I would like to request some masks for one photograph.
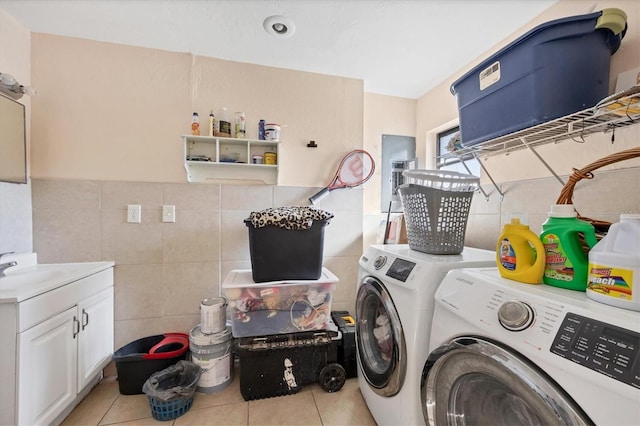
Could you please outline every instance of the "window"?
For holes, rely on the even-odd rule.
[[[451,154],[460,140],[460,128],[457,126],[437,134],[437,142],[436,163],[437,169],[453,171],[467,174],[471,174],[479,177],[481,168],[477,160],[470,154],[459,157]]]

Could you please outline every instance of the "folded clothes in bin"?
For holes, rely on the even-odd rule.
[[[161,335],[156,335],[142,338],[132,342],[117,350],[113,356],[117,371],[120,393],[124,395],[143,394],[142,388],[145,381],[154,373],[170,366],[184,359],[189,348],[189,336],[185,333],[168,333]]]

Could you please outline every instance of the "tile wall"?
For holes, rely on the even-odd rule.
[[[465,245],[493,250],[504,223],[506,213],[526,213],[529,225],[534,232],[539,233],[543,222],[547,219],[547,214],[550,206],[555,203],[563,187],[554,177],[541,179],[536,179],[502,183],[499,186],[505,197],[501,200],[500,194],[490,185],[483,185],[483,189],[490,195],[488,200],[479,192],[474,194],[465,239]],[[629,168],[609,171],[594,171],[595,178],[591,180],[580,180],[574,190],[574,204],[578,212],[583,216],[611,222],[618,222],[621,213],[640,213],[640,167]],[[567,176],[561,176],[562,180],[567,181]]]
[[[290,205],[309,205],[308,200],[319,188],[254,185],[186,184],[98,181],[32,179],[34,249],[41,263],[74,262],[105,260],[115,261],[115,349],[138,338],[170,331],[188,331],[199,322],[199,303],[201,299],[219,294],[222,281],[232,269],[250,269],[248,231],[243,222],[250,212],[270,207]],[[354,306],[359,257],[362,252],[362,189],[333,191],[318,207],[336,215],[324,231],[324,264],[341,280],[333,296],[333,309],[354,312]],[[127,204],[140,204],[142,208],[142,224],[127,223]],[[162,223],[161,205],[176,205],[176,223]]]
[[[32,252],[32,208],[31,185],[29,180],[27,184],[20,184],[0,182],[0,253],[8,252],[21,253],[27,253]]]
[[[308,205],[307,199],[319,188],[204,184],[164,184],[158,183],[32,179],[33,213],[33,245],[41,263],[115,260],[115,314],[116,348],[140,337],[175,330],[187,331],[199,321],[199,302],[202,298],[219,294],[222,282],[230,270],[250,268],[248,233],[243,221],[251,211],[282,205]],[[550,205],[555,203],[562,187],[557,180],[550,178],[501,183],[504,199],[490,185],[483,186],[490,196],[487,201],[481,193],[474,194],[466,235],[465,245],[493,250],[507,213],[526,213],[533,232],[539,232]],[[363,246],[362,189],[333,191],[318,207],[333,212],[335,216],[325,231],[324,265],[339,277],[340,282],[333,296],[333,309],[354,312],[359,257]],[[577,183],[573,201],[579,212],[585,216],[616,222],[621,213],[640,213],[640,167],[597,172],[594,179]],[[126,223],[127,204],[142,204],[142,224]],[[176,205],[176,223],[161,223],[162,204]]]

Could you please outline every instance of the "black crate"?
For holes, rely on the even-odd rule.
[[[238,355],[240,364],[240,388],[242,396],[246,401],[297,393],[303,385],[318,381],[321,372],[324,367],[337,363],[338,359],[337,350],[341,334],[337,331],[323,331],[273,335],[262,337],[247,337],[236,339],[236,351]],[[294,378],[288,382],[287,378]]]
[[[180,333],[169,333],[165,335],[156,335],[142,338],[132,342],[117,350],[112,358],[116,365],[119,388],[119,392],[124,395],[143,394],[142,388],[145,381],[154,373],[175,364],[179,361],[185,359],[189,346],[188,335]],[[153,354],[149,353],[153,348]]]
[[[330,220],[314,220],[311,228],[303,230],[289,230],[279,227],[270,225],[257,228],[252,224],[250,219],[245,219],[244,221],[249,231],[249,244],[253,279],[256,283],[263,282],[287,280],[315,280],[320,278],[322,270],[324,234],[324,229]]]
[[[357,377],[356,343],[355,334],[355,321],[348,311],[334,311],[331,315],[334,322],[343,336],[338,346],[338,362],[342,365],[346,372],[346,378]]]

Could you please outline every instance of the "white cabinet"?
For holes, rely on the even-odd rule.
[[[43,285],[41,292],[34,292],[30,285],[24,285],[22,289],[2,290],[4,278],[0,279],[0,339],[4,342],[10,342],[4,348],[0,344],[0,425],[24,425],[57,424],[79,403],[101,376],[102,370],[111,360],[114,342],[113,333],[114,313],[113,262],[96,262],[83,264],[71,264],[72,275],[68,278],[64,267],[59,271],[60,283]],[[55,275],[55,272],[45,272],[43,276]]]
[[[220,181],[231,180],[261,181],[267,184],[277,184],[278,172],[278,149],[279,141],[272,141],[218,137],[195,136],[183,135],[185,167],[188,182],[202,182],[208,180],[216,180]],[[275,153],[276,164],[255,164],[251,161],[255,155],[264,157],[265,153]]]
[[[78,390],[90,384],[91,381],[111,359],[114,346],[114,295],[113,286],[94,296],[87,299],[78,304],[79,332],[77,336],[78,340]]]
[[[42,425],[51,424],[58,415],[75,399],[77,391],[77,349],[76,340],[72,337],[76,328],[76,309],[69,309],[23,332],[18,334],[18,425]]]

